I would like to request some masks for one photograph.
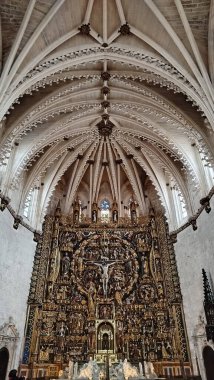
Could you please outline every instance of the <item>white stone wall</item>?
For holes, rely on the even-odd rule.
[[[8,321],[10,316],[12,316],[20,337],[17,348],[14,360],[14,367],[17,368],[21,358],[22,350],[23,338],[26,316],[27,304],[27,300],[29,292],[30,282],[32,272],[33,260],[36,248],[36,244],[33,240],[33,234],[21,225],[19,226],[18,230],[13,229],[13,218],[7,210],[3,212],[0,211],[0,325]]]
[[[199,321],[199,316],[204,313],[203,304],[203,291],[202,268],[204,268],[208,276],[211,276],[214,283],[214,200],[211,204],[212,210],[208,215],[204,210],[198,219],[197,222],[198,229],[194,232],[191,226],[179,234],[178,235],[178,241],[174,244],[175,250],[183,300],[184,310],[187,329],[194,368],[196,368],[195,357],[195,351],[192,337],[194,333],[194,330]]]

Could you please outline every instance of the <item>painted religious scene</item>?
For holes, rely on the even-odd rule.
[[[108,379],[151,378],[164,377],[171,374],[191,374],[191,368],[182,307],[180,289],[173,247],[170,241],[164,216],[152,214],[140,219],[132,215],[126,222],[113,218],[109,220],[95,219],[81,221],[79,215],[64,216],[58,206],[54,216],[47,216],[43,228],[43,234],[37,245],[30,291],[28,303],[29,307],[23,363],[21,367],[21,374],[30,377],[29,370],[33,377]]]

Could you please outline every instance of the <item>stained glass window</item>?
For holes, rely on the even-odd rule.
[[[101,214],[101,221],[104,222],[108,222],[110,214],[110,204],[108,200],[107,199],[103,199],[100,204]]]

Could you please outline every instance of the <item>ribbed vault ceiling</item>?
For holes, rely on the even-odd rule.
[[[132,196],[138,205],[139,215],[148,213],[150,207],[157,208],[157,199],[164,209],[172,229],[182,223],[182,218],[175,220],[176,210],[175,200],[172,196],[172,190],[177,191],[181,204],[185,205],[189,217],[199,208],[199,200],[207,194],[212,184],[214,110],[213,71],[213,1],[161,0],[19,0],[2,0],[0,4],[1,22],[1,70],[0,93],[1,142],[0,146],[1,168],[1,192],[11,199],[11,205],[18,214],[23,215],[29,195],[34,191],[34,207],[38,211],[29,217],[29,223],[35,228],[40,228],[44,215],[54,207],[60,199],[65,213],[70,213],[75,198],[80,195],[83,206],[99,201],[104,197],[117,201],[121,210]],[[204,165],[209,168],[211,181],[207,180]]]

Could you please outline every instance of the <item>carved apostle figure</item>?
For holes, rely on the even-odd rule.
[[[95,315],[95,307],[96,291],[95,285],[92,280],[91,282],[90,280],[89,284],[88,293],[87,292],[88,300],[88,304],[89,316],[92,317]]]
[[[61,270],[62,276],[64,276],[68,275],[70,267],[70,259],[67,252],[65,252],[65,254],[63,258],[62,257],[61,266]]]

